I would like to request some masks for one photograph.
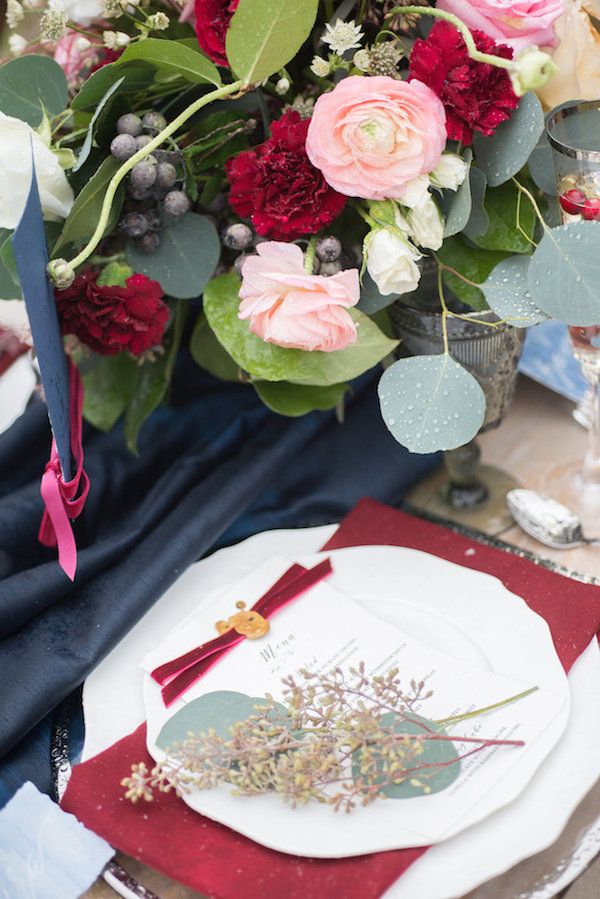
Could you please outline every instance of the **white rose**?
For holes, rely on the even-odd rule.
[[[0,299],[0,329],[8,331],[14,334],[21,343],[28,345],[32,345],[32,339],[29,321],[24,301],[20,300],[6,300]]]
[[[401,294],[407,293],[415,290],[419,283],[421,273],[417,263],[420,255],[407,239],[402,239],[399,234],[383,228],[379,228],[371,232],[367,240],[367,270],[382,295]]]
[[[406,183],[403,188],[401,196],[396,199],[403,205],[407,207],[412,208],[423,202],[428,193],[430,183],[428,175],[421,175]]]
[[[76,23],[87,27],[97,20],[103,18],[104,7],[104,3],[99,0],[56,0],[55,7],[64,10],[70,20]]]
[[[408,236],[419,246],[434,250],[440,249],[443,242],[444,222],[440,210],[429,193],[417,207],[406,210],[405,219]]]
[[[29,193],[31,180],[31,150],[32,146],[41,202],[44,218],[55,221],[67,217],[74,201],[73,192],[57,159],[41,137],[27,123],[0,112],[0,228],[13,230],[19,222]]]
[[[439,163],[435,170],[430,175],[431,183],[436,187],[449,189],[455,191],[461,186],[464,181],[468,171],[468,167],[464,159],[456,154],[450,153],[443,153]]]

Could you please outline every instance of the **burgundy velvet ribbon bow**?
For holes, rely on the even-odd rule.
[[[38,536],[39,542],[48,547],[58,547],[58,562],[70,579],[74,580],[77,563],[77,549],[70,520],[77,518],[82,512],[89,490],[89,480],[83,468],[82,423],[83,387],[78,368],[69,361],[70,387],[70,419],[71,451],[76,472],[69,481],[64,481],[56,442],[53,437],[50,457],[41,480],[41,493],[45,507]]]
[[[151,671],[151,677],[164,688],[161,691],[164,703],[168,707],[203,676],[214,664],[236,645],[246,638],[235,630],[231,629],[212,640]],[[313,568],[308,570],[297,564],[293,565],[250,609],[267,618],[325,578],[332,572],[331,559],[326,559]]]

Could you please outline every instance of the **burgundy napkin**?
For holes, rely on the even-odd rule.
[[[262,899],[266,896],[284,896],[289,899],[377,899],[427,848],[405,849],[345,859],[305,859],[270,850],[194,812],[172,794],[160,795],[149,806],[133,805],[124,798],[120,780],[129,773],[131,764],[144,760],[148,766],[154,765],[145,748],[145,724],[93,759],[75,767],[61,805],[120,850],[200,892],[219,899]],[[529,561],[467,539],[445,529],[370,500],[363,500],[347,517],[324,549],[373,544],[399,545],[419,549],[496,576],[548,621],[562,665],[567,672],[600,627],[600,588],[567,579]]]

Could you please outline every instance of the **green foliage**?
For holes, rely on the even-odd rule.
[[[326,411],[335,408],[349,389],[349,385],[345,383],[322,387],[301,385],[280,381],[254,381],[253,386],[263,403],[274,412],[287,417],[298,417],[316,410]]]
[[[583,221],[570,223],[546,232],[531,259],[528,278],[532,301],[546,314],[574,326],[584,326],[597,325],[600,321],[600,223]]]
[[[218,234],[214,225],[209,219],[194,213],[188,213],[173,224],[167,224],[161,232],[161,240],[159,248],[152,255],[147,255],[137,250],[132,242],[128,243],[126,252],[128,260],[134,270],[158,281],[166,294],[179,299],[188,299],[198,297],[213,274],[219,259],[221,248]]]
[[[531,261],[528,257],[516,255],[500,262],[494,269],[482,287],[488,305],[498,316],[501,320],[505,320],[519,327],[528,327],[544,321],[548,318],[533,302],[529,288],[528,275]]]
[[[418,766],[441,766],[436,769],[425,769],[424,776],[419,777],[419,771],[412,777],[408,777],[399,783],[382,786],[380,793],[391,799],[405,799],[424,795],[424,786],[427,791],[425,795],[431,795],[447,788],[457,779],[461,772],[461,766],[458,753],[452,741],[448,740],[426,740],[423,744],[423,752],[418,759]],[[428,731],[445,735],[445,731],[433,721],[411,712],[408,720],[401,720],[394,712],[381,715],[381,725],[392,730],[395,734],[422,734]],[[355,781],[360,780],[359,752],[354,752],[352,763],[352,773]],[[375,751],[375,763],[379,771],[384,769],[385,759]],[[381,776],[380,783],[389,780],[389,776]]]
[[[473,155],[471,149],[466,149],[464,159],[469,167],[466,178],[456,191],[447,190],[443,192],[442,209],[445,218],[444,237],[452,236],[462,231],[469,222],[472,211],[472,197],[471,192],[470,169]]]
[[[426,453],[457,448],[469,442],[478,432],[484,421],[486,406],[485,395],[477,380],[464,368],[447,354],[415,356],[399,360],[386,369],[380,381],[378,390],[384,422],[396,440],[412,452]]]
[[[61,233],[53,249],[53,255],[70,243],[81,243],[90,237],[96,228],[108,184],[121,164],[111,155],[105,159],[78,195],[70,212],[64,223]],[[110,216],[104,234],[111,233],[118,219],[123,199],[123,185],[121,184],[112,205]]]
[[[477,248],[460,236],[455,236],[445,240],[443,246],[436,254],[439,260],[458,272],[470,281],[481,285],[488,277],[493,268],[507,256],[506,252],[491,251]],[[485,298],[481,290],[449,272],[444,271],[444,282],[456,297],[477,311],[487,308]]]
[[[202,368],[221,380],[233,382],[239,382],[240,370],[238,366],[217,339],[203,314],[198,317],[190,342],[190,352],[195,362]]]
[[[142,41],[130,44],[124,51],[121,57],[114,65],[120,67],[134,61],[149,63],[156,67],[159,72],[174,76],[178,76],[193,84],[211,84],[218,88],[222,84],[219,72],[212,62],[199,52],[191,48],[181,41],[151,38]]]
[[[527,254],[531,253],[533,246],[532,242],[536,221],[534,210],[528,199],[523,196],[514,183],[508,182],[499,187],[488,189],[485,199],[484,208],[488,218],[488,227],[484,234],[471,238],[478,246],[488,250]]]
[[[113,356],[101,356],[96,358],[93,365],[82,371],[84,387],[84,404],[83,413],[86,420],[101,431],[110,431],[125,411],[136,386],[138,364],[128,354],[118,354]]]
[[[76,161],[72,169],[73,172],[77,172],[85,162],[89,156],[93,145],[94,129],[97,121],[108,102],[121,85],[124,79],[123,76],[110,86],[96,108],[90,120],[85,138]]]
[[[362,278],[360,298],[357,308],[362,312],[368,315],[373,315],[383,309],[390,305],[398,299],[399,294],[382,295],[368,272],[365,272]]]
[[[484,204],[487,187],[487,180],[482,170],[472,165],[469,172],[470,190],[472,203],[470,217],[462,232],[469,238],[473,239],[486,233],[489,226],[489,219]]]
[[[184,151],[186,160],[195,176],[207,170],[222,165],[229,158],[248,148],[248,136],[247,117],[234,110],[222,109],[205,117],[191,130],[190,141]]]
[[[496,187],[507,181],[521,170],[526,164],[544,129],[544,116],[540,102],[533,93],[529,92],[524,96],[508,121],[502,123],[491,137],[484,137],[476,133],[474,140],[475,154],[478,166],[484,171],[490,186]]]
[[[11,253],[12,247],[12,231],[5,229],[0,229],[0,299],[16,299],[20,297],[21,293],[18,276],[15,281],[15,273],[13,265],[14,257]]]
[[[147,91],[153,80],[154,69],[151,65],[141,62],[131,62],[125,65],[117,62],[104,66],[92,74],[85,82],[71,104],[73,111],[94,110],[113,84],[120,79],[124,79],[120,85],[119,90],[119,95],[129,95]]]
[[[250,332],[247,321],[241,321],[238,316],[239,302],[238,294],[240,282],[234,272],[219,277],[208,283],[204,296],[204,308],[207,319],[218,340],[241,368],[258,380],[277,381],[289,380],[294,383],[317,386],[328,386],[351,380],[371,368],[392,351],[398,343],[386,337],[369,318],[356,310],[349,310],[359,329],[359,338],[356,343],[343,350],[328,353],[316,351],[312,352],[284,348],[267,343]]]
[[[265,706],[266,702],[265,698],[251,697],[245,694],[232,691],[215,691],[206,694],[188,703],[169,718],[161,730],[156,741],[157,746],[166,751],[176,743],[184,742],[189,733],[201,734],[213,729],[218,737],[225,739],[230,738],[230,728],[251,716],[256,714],[256,706]],[[274,714],[287,715],[285,707],[276,702]]]
[[[7,115],[23,120],[34,128],[38,127],[42,121],[45,112],[50,118],[63,111],[67,105],[68,89],[66,78],[62,68],[48,56],[32,55],[24,55],[3,64],[0,68],[0,110]]]
[[[228,60],[237,77],[248,84],[257,84],[277,72],[293,59],[310,34],[318,11],[318,0],[266,0],[240,0],[227,32],[226,49]]]

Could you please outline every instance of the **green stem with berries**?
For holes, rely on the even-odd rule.
[[[146,158],[185,123],[188,119],[205,106],[216,100],[223,99],[245,89],[244,81],[238,81],[216,89],[202,96],[184,110],[146,145],[125,161],[115,173],[108,184],[96,229],[88,242],[78,255],[71,260],[69,264],[72,269],[76,269],[90,257],[102,239],[108,222],[113,201],[119,186],[124,177],[140,162]],[[52,263],[50,263],[50,274],[52,277]]]

